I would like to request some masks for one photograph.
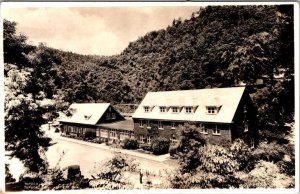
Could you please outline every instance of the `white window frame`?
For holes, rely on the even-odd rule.
[[[140,135],[139,138],[140,142],[145,143],[145,136],[144,135]]]
[[[219,129],[218,128],[216,124],[215,127],[213,129],[213,135],[221,135],[221,130]]]
[[[150,127],[151,129],[150,120],[146,120],[146,126],[149,130]]]
[[[120,134],[120,140],[123,140],[127,138],[131,138],[129,136],[129,132],[123,131],[121,131]]]
[[[176,127],[175,126],[175,122],[171,122],[171,129],[175,129]]]
[[[203,126],[199,126],[202,127],[200,129],[200,133],[204,134],[208,134],[208,129]]]
[[[193,107],[189,106],[188,106],[186,107],[185,108],[185,113],[189,114],[193,113]]]
[[[158,121],[158,128],[160,129],[164,129],[164,127],[162,123],[162,121]]]
[[[144,106],[144,112],[146,113],[150,112],[150,107],[148,106]]]
[[[148,143],[146,144],[151,144],[151,140],[152,140],[151,136],[147,136],[146,142]]]
[[[166,113],[167,111],[167,107],[165,106],[160,106],[159,108],[161,113]]]
[[[139,127],[142,128],[143,128],[143,120],[139,120]]]
[[[110,136],[109,134],[110,139],[118,139],[116,129],[111,129],[109,132]]]

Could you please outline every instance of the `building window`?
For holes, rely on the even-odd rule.
[[[113,111],[111,114],[111,119],[116,119],[116,115]]]
[[[152,140],[151,136],[147,136],[147,144],[151,144],[151,140]]]
[[[172,107],[172,112],[175,113],[179,113],[179,108],[177,107]]]
[[[108,138],[108,131],[106,130],[101,130],[100,135],[101,137]]]
[[[144,143],[145,142],[145,138],[144,135],[140,135],[139,137],[141,142]]]
[[[166,112],[166,108],[167,107],[163,106],[158,107],[160,108],[160,112],[165,113]]]
[[[130,138],[129,133],[130,132],[122,131],[124,132],[120,132],[120,140],[123,140],[127,138]]]
[[[208,134],[208,129],[204,127],[201,127],[200,129],[200,133],[204,134]]]
[[[255,146],[255,142],[253,138],[250,139],[250,144],[251,148],[254,148]]]
[[[110,120],[110,113],[106,113],[106,119],[109,120]]]
[[[164,128],[162,122],[160,121],[158,121],[158,127],[159,129],[163,129]]]
[[[139,123],[139,127],[143,127],[143,120],[140,120]]]
[[[171,122],[171,129],[175,129],[175,123],[173,122]]]
[[[206,107],[207,113],[208,114],[217,114],[217,107],[215,106],[208,106]]]
[[[148,119],[146,122],[147,128],[151,128],[150,123],[150,121]]]
[[[220,128],[219,130],[217,126],[216,125],[213,129],[213,135],[221,135],[220,130]]]
[[[248,124],[249,123],[245,122],[244,127],[244,132],[248,132],[249,128],[248,130]]]
[[[99,137],[100,137],[100,129],[96,129],[96,136]]]
[[[192,113],[192,107],[185,107],[186,114],[187,113]]]
[[[150,107],[148,106],[144,106],[144,110],[146,113],[151,111],[149,111],[150,109]]]
[[[113,139],[117,139],[117,136],[115,128],[114,130],[113,128],[110,132],[110,138]]]

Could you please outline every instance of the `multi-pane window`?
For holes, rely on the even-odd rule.
[[[150,107],[148,106],[144,106],[144,111],[146,112],[150,112]]]
[[[142,143],[144,143],[145,139],[144,135],[140,135],[139,138]]]
[[[114,130],[113,128],[110,132],[110,138],[113,139],[117,139],[117,136],[115,128]]]
[[[174,113],[178,113],[179,112],[179,108],[177,107],[172,107],[172,112]]]
[[[111,119],[116,119],[116,115],[113,111],[111,114]]]
[[[150,121],[148,119],[146,122],[147,128],[148,128],[152,127],[150,125]]]
[[[208,129],[204,127],[201,127],[200,129],[200,133],[204,134],[208,134]]]
[[[207,113],[208,114],[216,114],[217,112],[217,107],[215,106],[208,106],[206,107]]]
[[[139,123],[139,127],[143,127],[143,120],[140,120]]]
[[[130,137],[129,132],[123,131],[124,132],[120,132],[120,140],[123,140]]]
[[[174,129],[175,129],[175,123],[173,122],[171,122],[171,128]]]
[[[192,107],[185,107],[185,112],[188,113],[192,113]]]
[[[110,113],[106,113],[106,119],[109,120],[110,120]]]
[[[220,135],[221,133],[220,134],[220,130],[216,125],[213,129],[213,134],[216,135]]]
[[[164,113],[165,111],[166,113],[166,108],[167,107],[163,106],[158,107],[160,108],[160,112]]]
[[[158,121],[158,127],[159,129],[163,129],[163,125],[161,121]]]
[[[147,136],[147,143],[150,144],[151,142],[151,138],[152,140],[151,136]]]

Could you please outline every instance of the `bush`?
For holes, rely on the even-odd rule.
[[[92,131],[86,131],[84,135],[84,138],[87,139],[92,139],[96,138],[96,133]]]
[[[122,148],[127,149],[135,149],[139,148],[139,144],[137,140],[135,139],[130,139],[126,138],[123,143],[124,145],[123,144]]]
[[[176,158],[177,156],[177,146],[170,146],[169,151],[171,157]]]
[[[158,137],[158,138],[153,139],[151,146],[151,148],[153,152],[153,154],[158,155],[160,155],[168,153],[170,145],[170,141],[167,139],[162,137]]]
[[[55,133],[59,133],[59,129],[57,127],[55,130]]]

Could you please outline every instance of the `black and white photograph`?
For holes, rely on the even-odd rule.
[[[225,191],[229,193],[269,189],[267,193],[295,193],[299,191],[299,4],[294,2],[271,3],[161,2],[113,2],[75,3],[7,2],[1,4],[2,37],[1,60],[3,69],[1,92],[3,119],[1,134],[2,182],[0,193],[28,191],[108,191],[117,190],[143,192],[159,190],[177,193],[181,191],[216,192]]]

